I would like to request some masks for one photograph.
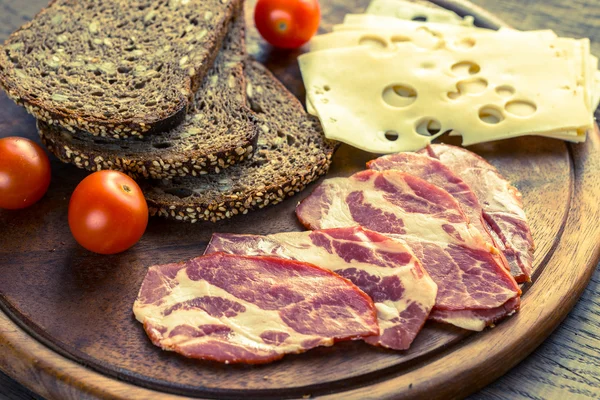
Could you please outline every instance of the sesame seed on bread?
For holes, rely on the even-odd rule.
[[[127,138],[133,136],[139,137],[171,129],[183,122],[194,94],[201,85],[218,52],[232,19],[242,9],[242,0],[135,0],[125,1],[103,0],[54,0],[31,21],[12,34],[0,49],[0,84],[14,101],[23,106],[38,119],[50,125],[58,125],[73,133],[80,130],[99,136]]]
[[[111,169],[123,171],[135,178],[172,179],[177,176],[196,176],[216,172],[250,158],[254,151],[259,132],[255,114],[247,107],[244,70],[244,62],[246,58],[244,18],[240,16],[235,19],[218,55],[203,84],[195,96],[196,100],[185,120],[181,125],[169,131],[152,135],[143,139],[133,138],[125,139],[103,138],[80,132],[72,133],[60,127],[39,121],[38,128],[43,142],[61,161],[73,163],[78,167],[90,170]]]
[[[318,119],[306,113],[298,100],[262,65],[254,61],[248,61],[245,66],[247,85],[246,91],[252,109],[259,119],[258,124],[262,131],[258,141],[256,153],[252,159],[233,166],[217,174],[211,174],[196,178],[190,177],[141,183],[151,214],[194,223],[201,220],[214,222],[269,205],[278,203],[300,191],[307,185],[328,171],[337,143],[326,139]]]

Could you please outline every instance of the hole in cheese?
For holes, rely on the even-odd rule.
[[[476,43],[475,39],[468,37],[464,37],[466,38],[457,39],[459,40],[455,41],[455,46],[458,48],[466,49],[474,47]]]
[[[523,117],[527,117],[533,115],[537,110],[537,106],[532,102],[525,100],[514,100],[508,102],[505,106],[505,110],[509,113],[513,115]]]
[[[384,102],[393,107],[406,107],[410,105],[415,102],[417,97],[417,93],[415,89],[407,85],[403,84],[394,84],[386,87],[383,92],[382,95]]]
[[[473,78],[467,80],[459,81],[457,84],[458,92],[461,94],[478,94],[483,92],[488,88],[488,83],[485,79],[479,78]]]
[[[494,106],[490,106],[488,105],[483,107],[479,111],[479,117],[482,122],[489,124],[497,124],[504,120],[504,116],[501,110]]]
[[[502,97],[508,97],[512,96],[515,92],[515,90],[512,86],[508,85],[502,85],[495,88],[496,93]]]
[[[385,134],[385,138],[390,141],[395,141],[399,138],[399,134],[395,131],[386,131]]]
[[[448,92],[447,95],[450,99],[454,100],[457,99],[461,96],[460,92]]]
[[[480,72],[480,66],[474,62],[468,61],[462,61],[452,65],[451,70],[456,76],[461,77],[465,77],[470,75],[474,75]]]
[[[431,136],[436,134],[441,131],[441,125],[439,121],[431,117],[427,117],[422,119],[417,123],[416,128],[417,133],[423,136]]]
[[[377,36],[367,35],[369,36],[364,36],[360,38],[359,43],[361,45],[368,46],[377,49],[385,49],[387,46],[387,42],[382,38]]]
[[[416,21],[426,22],[428,20],[427,16],[421,15],[416,15],[412,17],[411,20]]]

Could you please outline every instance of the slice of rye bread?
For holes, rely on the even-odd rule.
[[[214,222],[269,205],[278,203],[300,191],[307,185],[328,171],[338,143],[325,139],[319,120],[305,112],[299,101],[262,65],[254,61],[247,61],[245,69],[247,84],[247,94],[252,108],[262,121],[258,123],[262,130],[253,159],[233,166],[220,173],[195,178],[189,177],[142,184],[151,214],[194,223],[201,220]]]
[[[110,169],[123,171],[135,178],[170,179],[176,176],[201,175],[221,170],[251,157],[255,148],[260,128],[255,122],[257,118],[247,106],[246,93],[246,80],[244,74],[244,62],[247,57],[245,47],[245,25],[243,16],[238,16],[234,22],[213,65],[200,89],[196,94],[196,102],[183,124],[168,132],[154,134],[143,139],[132,138],[126,139],[102,138],[82,133],[71,133],[60,127],[39,121],[38,128],[42,140],[49,150],[61,160],[91,171]]]
[[[0,84],[14,101],[23,106],[39,120],[62,126],[70,131],[82,130],[100,136],[125,137],[140,136],[170,129],[182,123],[195,91],[199,88],[215,58],[232,19],[242,10],[242,0],[54,0],[31,21],[12,34],[0,49]]]

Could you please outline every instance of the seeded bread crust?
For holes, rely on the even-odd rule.
[[[147,135],[171,129],[183,122],[194,93],[199,88],[219,49],[232,19],[242,8],[242,0],[93,0],[54,0],[31,21],[12,34],[0,49],[0,84],[14,101],[23,106],[38,119],[50,125],[59,125],[71,132],[81,130],[98,136],[123,138]]]
[[[318,119],[306,114],[301,104],[264,66],[254,61],[247,61],[245,71],[247,82],[246,92],[252,108],[259,118],[262,132],[259,138],[258,147],[253,159],[231,167],[220,173],[196,178],[177,178],[172,181],[157,181],[142,184],[151,215],[159,216],[194,223],[202,220],[214,222],[280,202],[302,190],[307,185],[327,172],[338,144],[325,138]]]
[[[135,178],[170,179],[177,177],[203,175],[221,170],[252,157],[259,133],[256,115],[247,107],[245,89],[244,62],[246,58],[244,17],[239,16],[234,22],[213,65],[202,86],[196,94],[196,101],[184,123],[171,131],[155,134],[143,139],[125,139],[101,138],[82,133],[71,133],[61,128],[38,121],[38,129],[44,145],[61,160],[91,171],[110,169],[123,171]]]

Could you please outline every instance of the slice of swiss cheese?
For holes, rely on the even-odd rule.
[[[525,31],[507,30],[495,31],[478,28],[469,28],[439,24],[426,24],[409,21],[398,21],[399,23],[393,28],[380,28],[367,30],[341,31],[318,36],[311,43],[311,51],[319,51],[331,48],[348,47],[360,45],[373,45],[381,47],[389,47],[401,41],[409,41],[424,49],[434,49],[444,44],[446,40],[460,41],[481,35],[489,35],[518,36],[529,43],[531,35],[556,49],[557,55],[562,51],[561,57],[572,57],[577,67],[582,70],[581,78],[585,83],[586,96],[590,103],[590,111],[593,112],[598,107],[598,101],[594,101],[596,92],[595,83],[595,74],[598,68],[598,59],[590,54],[590,46],[589,39],[582,39],[558,38],[552,30]]]
[[[402,18],[402,15],[407,15],[411,12],[396,14],[393,4],[399,7],[403,0],[389,0],[389,5],[383,5],[388,2],[384,0],[377,8],[379,12],[367,12],[367,14],[346,14],[343,25],[334,25],[333,32],[347,31],[384,30],[409,29],[407,30],[418,29],[422,26],[429,28],[432,32],[449,34],[460,33],[468,34],[470,32],[481,34],[489,33],[494,34],[510,31],[531,34],[542,35],[548,38],[556,38],[556,34],[551,30],[531,31],[517,31],[511,28],[502,27],[497,31],[471,26],[461,26],[445,21],[428,19],[434,23],[426,23],[406,20],[410,18]],[[583,45],[582,52],[583,59],[581,68],[589,68],[585,78],[588,89],[588,97],[590,101],[590,109],[593,113],[600,103],[600,89],[595,86],[595,76],[598,70],[598,59],[590,54],[589,39],[580,39],[560,38],[559,40],[567,42],[577,41]],[[318,36],[315,46],[311,51],[316,51],[321,49],[347,46],[347,38],[333,37],[322,39]],[[343,39],[340,45],[335,45],[335,40]],[[377,3],[381,0],[375,0],[371,3]]]
[[[424,26],[441,26],[446,27],[447,31],[462,31],[471,29],[484,30],[484,28],[478,28],[473,26],[453,25],[437,22],[426,22],[405,20],[392,17],[363,14],[347,14],[342,24],[333,25],[333,31],[342,31],[368,28],[383,29],[395,28],[413,25]]]
[[[391,48],[400,42],[410,41],[416,44],[419,48],[432,49],[440,45],[442,41],[447,40],[462,41],[469,38],[474,34],[497,34],[497,31],[472,27],[455,26],[440,24],[398,20],[394,18],[389,19],[366,15],[347,15],[346,20],[352,22],[357,18],[367,17],[377,28],[376,32],[366,29],[358,29],[351,31],[340,31],[314,37],[310,43],[310,51],[318,51],[333,48],[348,47],[361,45],[385,47]],[[550,30],[529,31],[525,34],[549,40],[556,38],[556,34]],[[307,112],[312,115],[319,116],[307,95],[306,100]],[[375,24],[379,20],[394,22],[389,26]],[[509,34],[519,31],[505,30]]]
[[[472,26],[474,20],[472,16],[462,18],[457,14],[449,10],[437,7],[424,5],[412,2],[400,0],[373,0],[367,9],[367,14],[387,16],[408,20],[418,20],[430,22],[437,22],[458,25]]]
[[[557,55],[544,38],[527,37],[530,44],[525,49],[522,45],[522,38],[502,35],[478,35],[472,48],[455,41],[434,51],[418,51],[412,43],[397,44],[392,48],[377,48],[370,45],[327,50],[302,55],[299,60],[309,99],[323,123],[327,137],[345,142],[368,151],[383,153],[421,149],[433,138],[449,130],[460,132],[466,145],[530,134],[549,134],[555,131],[575,131],[584,134],[592,125],[593,120],[588,110],[589,104],[583,82],[577,82],[582,69],[575,66],[573,60]]]
[[[471,40],[475,40],[481,35],[500,35],[504,37],[519,37],[525,40],[537,39],[536,43],[550,43],[558,37],[552,30],[529,31],[523,32],[512,30],[499,32],[486,29],[449,26],[456,29],[446,29],[446,26],[439,24],[425,24],[408,21],[400,21],[406,25],[387,28],[367,28],[344,31],[339,31],[314,37],[310,43],[310,51],[319,51],[334,48],[349,47],[363,45],[386,47],[390,48],[404,42],[412,42],[420,49],[427,49],[434,50],[450,41],[461,44],[466,47]]]
[[[405,41],[411,41],[422,48],[434,48],[444,40],[460,40],[460,38],[490,34],[507,36],[518,35],[525,41],[529,42],[528,36],[532,35],[552,46],[563,57],[571,57],[575,63],[574,69],[582,71],[577,81],[583,82],[589,104],[590,113],[596,109],[600,100],[600,92],[595,79],[598,63],[598,59],[589,53],[589,40],[585,39],[578,40],[563,38],[557,38],[555,33],[549,30],[520,32],[510,29],[498,31],[476,28],[467,28],[459,26],[448,26],[441,24],[426,24],[410,21],[394,20],[393,28],[386,28],[381,26],[367,30],[358,28],[354,31],[341,31],[316,37],[311,43],[311,50],[316,51],[340,47],[349,47],[359,45],[367,45],[383,47],[392,46],[400,40]],[[561,130],[540,135],[575,142],[585,141],[586,132],[569,130]],[[319,116],[307,95],[307,109],[309,113]],[[361,19],[364,15],[351,15],[346,18],[353,23],[355,18]],[[379,19],[389,22],[387,18],[377,17]]]

